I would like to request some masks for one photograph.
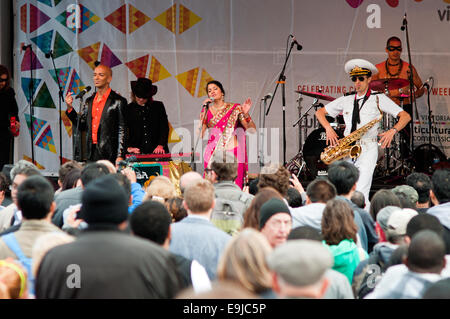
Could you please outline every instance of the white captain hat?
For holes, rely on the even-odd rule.
[[[378,69],[373,64],[366,60],[362,59],[353,59],[348,61],[345,65],[345,72],[349,73],[350,76],[356,76],[365,75],[370,76],[378,73]]]

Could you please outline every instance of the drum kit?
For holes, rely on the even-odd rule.
[[[300,96],[297,101],[300,117],[293,126],[299,125],[299,153],[290,160],[285,166],[291,173],[304,180],[313,180],[319,175],[327,175],[327,166],[320,159],[320,155],[326,146],[326,131],[313,115],[313,120],[308,122],[309,112],[312,108],[318,109],[324,105],[319,100],[332,102],[335,98],[319,92],[314,92],[295,90]],[[438,162],[444,162],[447,160],[445,155],[435,146],[431,144],[431,136],[429,144],[423,144],[413,150],[413,152],[409,151],[410,157],[406,158],[400,146],[405,141],[400,141],[400,134],[396,134],[391,144],[390,148],[383,149],[379,148],[378,164],[375,173],[375,177],[384,177],[389,176],[395,173],[404,177],[414,171],[430,174],[436,169]],[[399,89],[409,85],[409,81],[404,79],[387,78],[372,81],[370,84],[370,89],[389,95],[389,91]],[[340,138],[342,138],[345,127],[342,114],[335,118],[327,116],[327,119]],[[391,129],[395,124],[394,119],[385,113],[379,127],[383,131]],[[315,99],[309,109],[302,115],[302,110],[301,103],[303,99],[302,96],[307,96]],[[400,93],[398,96],[390,96],[400,100],[400,106],[403,107],[403,100],[410,97],[409,95]],[[308,127],[314,130],[308,134]],[[303,143],[303,136],[306,137]],[[429,129],[431,135],[431,126]]]

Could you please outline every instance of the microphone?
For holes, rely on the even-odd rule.
[[[49,52],[45,54],[45,56],[47,59],[51,57],[53,57],[53,52],[51,49]]]
[[[202,107],[206,107],[215,100],[213,99],[215,98],[210,97],[209,96],[209,101],[205,102],[202,106]]]
[[[401,25],[401,30],[404,31],[407,24],[407,15],[405,11],[405,14],[403,18],[402,27]]]
[[[426,87],[425,86],[429,89],[430,87],[429,83],[432,81],[434,81],[434,79],[431,75],[423,84],[422,87]]]
[[[261,100],[264,101],[268,99],[272,98],[272,93],[268,93],[268,94],[264,96]]]
[[[22,50],[25,51],[29,48],[31,48],[31,44],[27,45],[24,44],[22,47]]]
[[[75,99],[80,99],[87,93],[92,89],[90,88],[92,87],[88,86],[80,92],[76,97]]]
[[[291,33],[290,37],[291,36],[293,40],[292,43],[292,45],[296,44],[297,45],[297,49],[298,51],[302,50],[302,46],[298,43],[295,37],[295,35],[294,37]]]

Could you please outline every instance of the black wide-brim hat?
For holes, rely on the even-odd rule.
[[[137,81],[131,81],[131,88],[134,95],[139,98],[150,98],[156,94],[157,92],[157,86],[153,85],[151,80],[146,78],[138,78]]]

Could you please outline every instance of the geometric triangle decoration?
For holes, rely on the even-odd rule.
[[[23,159],[29,162],[34,164],[39,170],[45,170],[45,167],[37,162],[35,160],[33,163],[32,158],[29,157],[25,155],[24,154]]]
[[[174,4],[174,5],[161,14],[155,18],[153,19],[156,21],[166,28],[170,31],[174,33],[176,32],[176,4]]]
[[[20,9],[20,29],[25,33],[27,33],[27,21],[28,23],[27,14],[27,4],[24,4]]]
[[[37,0],[40,2],[50,7],[54,6],[52,5],[52,1],[50,0]]]
[[[55,59],[59,57],[63,56],[73,51],[71,47],[57,31],[56,32],[55,40],[54,44],[53,51],[54,57]]]
[[[126,63],[125,64],[137,78],[145,78],[148,64],[149,56],[150,55],[146,55],[139,58]]]
[[[180,34],[187,30],[197,23],[203,19],[201,18],[188,9],[182,5],[180,3],[179,10],[179,34]]]
[[[60,84],[64,93],[65,89],[68,79],[71,69],[71,67],[68,67],[64,68],[56,69],[56,73],[55,75],[55,70],[49,70],[49,72],[50,74],[57,84],[60,83]]]
[[[207,83],[210,81],[214,80],[206,71],[204,68],[202,71],[198,94],[197,97],[202,97],[206,95],[207,95],[206,90],[203,90],[203,88],[206,88]]]
[[[169,123],[169,133],[168,144],[173,143],[178,143],[182,141],[181,139],[174,129],[170,122]]]
[[[80,33],[84,31],[93,25],[101,19],[91,11],[81,4],[79,5],[80,11],[79,21],[75,21],[71,15],[74,15],[74,11],[70,12],[64,10],[60,15],[55,18],[58,21],[64,26],[70,30],[75,33]],[[77,29],[77,22],[80,28]],[[73,27],[68,27],[71,26],[73,25]],[[67,23],[70,22],[70,24]]]
[[[21,66],[21,71],[27,71],[40,69],[44,68],[40,62],[37,57],[35,53],[29,49],[24,54]]]
[[[53,37],[53,30],[50,30],[50,31],[31,39],[40,49],[43,53],[47,53],[51,50],[51,46]]]
[[[50,125],[48,125],[44,130],[43,132],[36,142],[35,145],[44,149],[51,152],[56,154],[56,150],[53,137],[52,132]]]
[[[199,67],[196,68],[188,71],[187,71],[176,76],[176,78],[181,85],[194,97],[196,88],[199,69]]]
[[[73,95],[76,95],[84,89],[85,87],[83,83],[80,78],[75,69],[74,68],[72,75],[69,86],[67,92],[72,92]]]
[[[105,16],[105,20],[115,27],[120,31],[125,34],[126,34],[126,6],[125,4],[119,8],[106,17]]]
[[[129,34],[131,34],[150,20],[150,18],[139,10],[130,4],[129,5]]]
[[[50,93],[47,86],[45,82],[44,82],[35,99],[35,104],[34,106],[38,107],[47,108],[51,108],[55,109],[56,108]]]
[[[56,6],[63,0],[54,0],[54,5]]]
[[[33,141],[34,141],[39,133],[39,132],[47,123],[47,121],[33,117],[34,121],[33,122]],[[30,133],[31,135],[31,117],[30,115],[25,113],[24,115],[26,120],[27,125]]]
[[[170,77],[171,75],[153,55],[152,57],[150,69],[149,78],[154,83],[155,83],[166,78]]]
[[[72,137],[72,124],[70,120],[67,116],[65,112],[66,111],[61,111],[61,118],[65,128],[69,137]]]
[[[31,33],[47,22],[50,18],[36,7],[34,5],[30,4],[30,28],[29,32]]]
[[[34,79],[31,87],[31,79],[29,78],[23,78],[21,79],[22,89],[23,91],[25,96],[27,99],[27,100],[29,104],[31,100],[31,96],[30,87],[32,90],[32,92],[35,93],[37,89],[37,88],[42,80],[40,79]]]
[[[101,59],[101,61],[100,59],[101,64],[105,65],[111,68],[112,68],[118,65],[123,64],[105,43],[103,46],[102,54]]]
[[[77,51],[80,57],[94,70],[95,68],[95,63],[98,59],[101,42],[97,42],[97,43],[91,45],[87,47],[80,49]]]

